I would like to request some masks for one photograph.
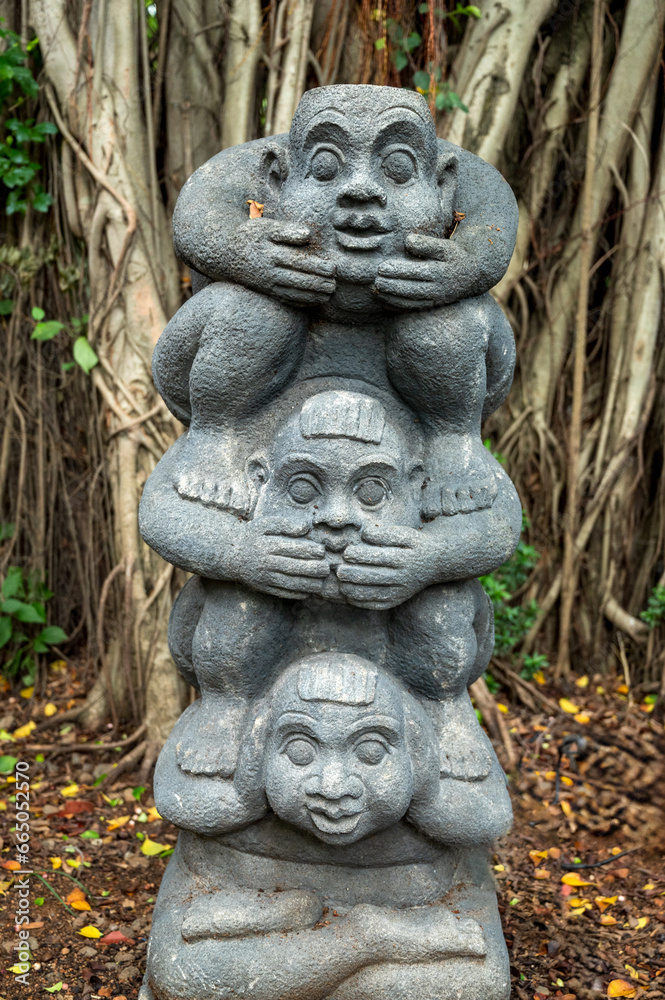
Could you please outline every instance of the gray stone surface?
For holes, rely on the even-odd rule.
[[[224,151],[195,172],[181,192],[174,219],[175,250],[194,270],[194,294],[169,323],[154,352],[153,372],[160,393],[187,430],[166,454],[146,484],[140,510],[141,534],[165,559],[195,574],[175,601],[168,632],[173,660],[201,696],[182,714],[160,756],[155,773],[156,806],[182,830],[157,900],[141,1000],[211,1000],[222,997],[292,1000],[507,998],[510,977],[486,849],[512,822],[505,776],[476,716],[466,689],[487,667],[494,639],[492,607],[476,577],[498,567],[514,551],[521,525],[520,503],[507,475],[481,443],[481,422],[505,399],[514,371],[514,343],[510,326],[488,291],[503,276],[512,252],[518,216],[512,192],[496,170],[470,153],[437,139],[426,102],[416,93],[386,88],[344,86],[309,91],[299,104],[290,133]],[[264,218],[248,219],[248,198],[264,204]]]

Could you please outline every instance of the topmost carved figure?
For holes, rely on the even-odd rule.
[[[491,508],[498,492],[514,490],[480,439],[480,422],[502,403],[513,377],[514,345],[511,327],[487,290],[501,277],[510,260],[518,214],[510,187],[495,169],[477,157],[438,138],[425,100],[417,93],[373,86],[335,86],[306,92],[298,106],[289,135],[258,141],[220,153],[197,171],[182,189],[174,217],[175,249],[186,262],[213,282],[188,301],[169,323],[154,352],[153,373],[158,390],[176,416],[190,426],[173,484],[179,496],[250,518],[253,495],[246,462],[272,421],[302,402],[303,393],[322,388],[352,388],[387,393],[406,403],[424,439],[423,519]],[[247,219],[247,198],[264,201],[264,218]],[[511,532],[519,532],[519,505],[506,497]],[[450,234],[455,208],[464,209],[464,218]],[[142,530],[153,537],[145,515]]]

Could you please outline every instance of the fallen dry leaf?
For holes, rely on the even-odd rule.
[[[50,702],[44,706],[44,716],[51,717],[57,713],[57,707],[54,703]]]
[[[603,913],[600,918],[601,925],[605,926],[609,926],[616,925],[617,921],[612,915],[607,913]]]
[[[601,912],[604,912],[609,906],[614,905],[617,901],[618,897],[616,896],[608,897],[598,896],[593,900]]]
[[[563,712],[573,715],[579,714],[581,710],[579,706],[575,705],[573,702],[566,698],[559,698],[559,705]]]
[[[91,925],[87,925],[79,930],[78,934],[87,938],[92,938],[96,939],[102,937],[102,932],[97,928]]]
[[[544,860],[548,858],[548,850],[541,851],[531,850],[529,852],[529,856],[533,863],[537,866],[541,864]]]
[[[107,832],[111,832],[124,826],[130,819],[130,815],[126,815],[117,818],[110,822],[107,827]]]
[[[607,989],[607,994],[608,998],[626,997],[630,998],[634,997],[637,991],[637,988],[623,979],[615,979],[610,982]]]
[[[593,883],[584,880],[575,872],[571,872],[564,874],[561,878],[561,882],[566,885],[577,887],[587,886],[593,884]]]
[[[171,849],[169,844],[160,844],[152,840],[148,837],[146,837],[141,846],[141,851],[144,855],[151,856],[155,856],[162,853],[163,851]]]
[[[246,202],[249,206],[249,219],[255,219],[263,217],[264,204],[259,203],[252,199],[248,199]]]
[[[79,790],[79,786],[75,783],[71,783],[60,790],[60,794],[65,797],[72,797],[76,795]]]
[[[33,719],[31,721],[15,730],[13,734],[15,739],[20,739],[27,738],[36,727],[36,723]]]
[[[101,944],[126,944],[131,945],[135,944],[134,939],[127,938],[119,929],[108,933],[101,938],[99,942]]]

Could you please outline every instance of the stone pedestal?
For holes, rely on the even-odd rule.
[[[194,574],[175,602],[169,629],[173,660],[201,696],[182,714],[160,756],[155,775],[156,807],[182,830],[157,900],[141,1000],[319,1000],[505,998],[509,992],[508,962],[488,859],[488,846],[511,825],[511,810],[504,774],[472,708],[467,688],[487,667],[494,640],[492,606],[476,578],[500,566],[518,543],[522,512],[513,485],[481,441],[480,422],[503,402],[513,377],[514,343],[510,325],[487,291],[504,275],[518,225],[514,197],[498,172],[475,156],[438,138],[425,100],[411,92],[363,85],[310,90],[301,101],[289,133],[222,152],[194,173],[181,192],[174,219],[176,252],[195,270],[194,294],[169,323],[154,352],[153,373],[160,394],[187,428],[148,480],[141,506],[142,537],[166,559]],[[248,200],[264,206],[263,217],[249,219]]]

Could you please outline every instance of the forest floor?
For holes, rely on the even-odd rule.
[[[544,705],[542,714],[512,701],[504,688],[495,695],[507,736],[497,748],[505,766],[508,749],[515,761],[510,780],[515,812],[514,832],[497,845],[493,860],[505,933],[510,951],[514,995],[521,1000],[595,1000],[612,995],[648,1000],[665,997],[665,744],[663,728],[646,703],[634,703],[620,680],[596,677],[568,689],[536,688],[536,705]],[[36,1000],[51,995],[135,1000],[141,981],[154,902],[177,832],[159,817],[149,792],[135,786],[136,777],[126,773],[114,784],[111,770],[123,752],[99,746],[100,736],[82,733],[70,724],[57,724],[57,716],[79,702],[84,688],[73,666],[61,662],[51,671],[45,689],[25,698],[5,690],[0,728],[0,1000]],[[13,757],[28,762],[31,787],[30,968],[25,985],[15,979],[17,936],[14,927],[18,875],[15,870]],[[56,724],[43,731],[30,731],[50,714]],[[94,783],[111,774],[102,788]]]

